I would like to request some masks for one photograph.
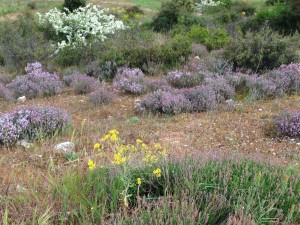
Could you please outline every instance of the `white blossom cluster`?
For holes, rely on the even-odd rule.
[[[43,27],[47,29],[51,29],[58,37],[62,37],[63,40],[57,43],[56,48],[57,48],[56,52],[68,46],[76,48],[81,45],[86,45],[88,39],[95,40],[100,40],[102,41],[107,38],[107,34],[113,34],[115,31],[127,28],[122,21],[115,20],[115,16],[105,14],[106,9],[100,9],[95,5],[89,4],[84,7],[80,7],[72,12],[65,8],[67,12],[62,12],[55,8],[46,13],[44,16],[37,12],[38,23]]]
[[[195,7],[196,11],[202,13],[206,7],[217,6],[222,3],[220,1],[208,0],[201,0],[201,2],[199,3],[195,3]]]

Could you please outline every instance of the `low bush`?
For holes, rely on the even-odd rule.
[[[183,89],[180,91],[190,103],[191,105],[191,110],[199,112],[210,111],[215,109],[217,105],[217,97],[215,92],[212,87],[205,85],[201,85],[195,88]]]
[[[216,95],[216,101],[219,103],[229,99],[234,99],[235,94],[235,90],[233,86],[230,85],[227,79],[222,76],[218,76],[215,78],[206,77],[205,81],[205,85],[212,87]]]
[[[137,94],[141,94],[146,91],[146,87],[147,88],[143,72],[139,69],[133,69],[127,68],[123,67],[125,68],[119,68],[116,76],[113,83],[114,87],[124,93]]]
[[[7,87],[12,94],[14,98],[17,98],[25,95],[28,99],[32,99],[40,95],[45,96],[52,96],[61,93],[63,90],[63,84],[56,73],[52,74],[42,69],[42,65],[38,62],[34,63],[29,63],[25,69],[28,75],[21,76],[17,76],[12,82],[7,85]]]
[[[73,74],[75,75],[71,75],[67,76],[64,78],[65,82],[70,83],[71,88],[72,87],[76,94],[87,94],[92,92],[95,91],[99,83],[99,80],[95,78],[87,76],[88,75],[82,74]],[[70,80],[71,80],[72,80],[71,83]]]
[[[207,28],[199,26],[200,25],[195,25],[193,26],[192,26],[188,34],[188,35],[193,41],[194,42],[198,44],[204,44],[207,48],[210,51],[215,49],[219,49],[225,46],[229,39],[229,37],[225,29],[221,29],[211,30]]]
[[[166,77],[167,82],[172,86],[175,88],[188,88],[193,87],[198,85],[203,81],[204,77],[199,73],[194,73],[182,71],[175,70],[177,71],[170,71]]]
[[[251,69],[252,71],[261,72],[275,68],[276,68],[283,64],[288,64],[292,62],[297,62],[299,59],[299,57],[295,51],[289,44],[290,37],[284,37],[276,32],[272,31],[270,28],[266,27],[258,32],[248,32],[244,35],[240,35],[235,39],[230,40],[228,44],[225,47],[224,55],[226,59],[232,60],[236,69],[238,67],[246,69]]]
[[[298,113],[292,113],[284,112],[282,113],[274,119],[274,123],[276,132],[279,137],[293,137],[291,138],[299,137],[300,135],[300,114]]]
[[[19,140],[25,139],[28,140],[32,140],[41,139],[47,137],[52,136],[63,131],[70,123],[70,119],[66,111],[61,109],[50,106],[43,106],[39,107],[35,106],[28,106],[22,109],[18,109],[10,113],[6,114],[0,118],[0,144],[6,146],[15,144]]]
[[[144,109],[155,112],[173,115],[173,114],[177,114],[185,112],[189,112],[191,109],[191,103],[187,100],[183,94],[177,93],[174,91],[163,91],[159,90],[149,94],[142,100],[141,105]]]
[[[106,88],[98,88],[97,90],[91,93],[88,97],[90,102],[94,104],[96,106],[100,105],[104,105],[108,104],[116,97],[114,92],[110,91]]]

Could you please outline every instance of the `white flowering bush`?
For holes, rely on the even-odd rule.
[[[72,12],[65,8],[65,12],[62,12],[55,8],[51,10],[44,15],[37,13],[38,21],[42,28],[49,30],[54,33],[59,42],[56,44],[57,52],[66,47],[70,47],[75,48],[83,45],[87,45],[88,41],[93,40],[100,40],[102,41],[107,38],[107,35],[112,34],[117,30],[121,30],[126,28],[122,21],[115,20],[115,16],[106,14],[107,9],[101,9],[95,5],[89,4],[84,7],[80,7]]]
[[[205,9],[205,8],[209,7],[216,6],[220,5],[221,3],[220,1],[210,0],[201,0],[200,3],[195,3],[195,10],[198,12],[202,13]]]

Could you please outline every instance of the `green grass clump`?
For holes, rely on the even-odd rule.
[[[52,213],[53,222],[64,221],[63,224],[154,224],[225,224],[235,221],[242,223],[253,224],[300,224],[300,198],[299,194],[300,186],[299,171],[253,162],[215,161],[187,160],[183,162],[168,162],[158,166],[163,169],[160,177],[155,176],[149,168],[134,169],[128,179],[134,180],[138,177],[142,178],[141,184],[132,183],[128,191],[129,201],[129,206],[124,205],[120,194],[124,187],[124,183],[116,171],[106,168],[101,168],[86,172],[74,171],[73,167],[63,179],[52,179],[52,201],[56,203]]]

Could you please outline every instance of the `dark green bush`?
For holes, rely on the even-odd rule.
[[[37,28],[37,24],[32,15],[28,13],[21,17],[15,20],[11,20],[0,23],[0,56],[1,54],[4,62],[3,62],[9,70],[23,70],[28,62],[33,62],[38,61],[44,64],[50,57],[54,52],[49,41],[44,37],[43,33],[39,32]]]
[[[64,0],[63,8],[66,8],[70,10],[71,12],[75,10],[80,7],[85,7],[86,5],[86,0]]]
[[[299,58],[297,54],[290,44],[291,37],[285,37],[276,32],[272,31],[269,27],[265,27],[258,32],[247,32],[245,35],[241,34],[235,39],[230,40],[228,44],[226,45],[224,53],[225,58],[231,60],[234,64],[235,67],[250,69],[257,72],[260,72],[271,69],[276,68],[283,64],[288,64],[292,62],[297,62]]]
[[[167,3],[163,3],[160,10],[158,14],[153,20],[152,22],[154,31],[158,31],[156,32],[163,31],[169,31],[176,23],[177,25],[179,14],[180,16],[180,10],[177,4],[173,2],[165,2]]]
[[[277,4],[274,6],[265,8],[258,13],[256,17],[256,19],[259,24],[263,24],[266,20],[267,21],[271,28],[276,30],[282,33],[291,33],[295,31],[297,27],[297,21],[295,17],[293,15],[291,6],[284,4]]]
[[[132,6],[126,9],[126,11],[125,15],[126,13],[129,17],[130,18],[134,18],[136,14],[137,15],[138,14],[143,15],[144,13],[142,9],[138,6]]]

